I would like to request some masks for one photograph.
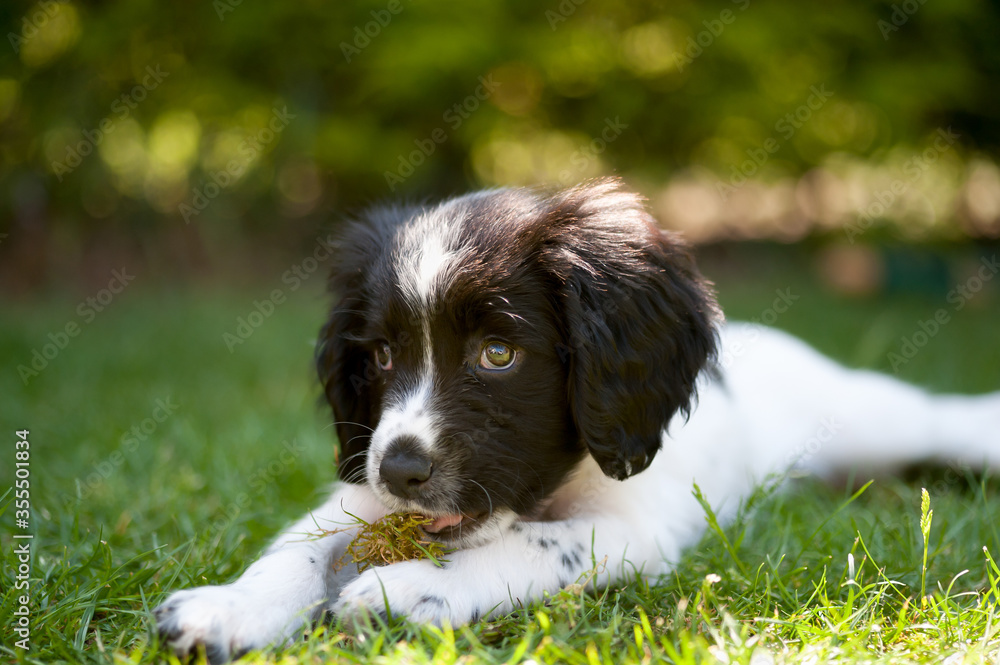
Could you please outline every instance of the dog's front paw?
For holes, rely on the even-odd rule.
[[[367,620],[373,616],[386,617],[405,617],[414,622],[456,626],[476,621],[487,616],[502,601],[479,597],[473,593],[473,589],[483,589],[482,585],[466,584],[454,568],[442,568],[427,560],[397,562],[387,566],[367,570],[342,590],[338,601],[333,608],[334,613],[349,623]]]
[[[199,587],[176,592],[154,611],[158,632],[166,644],[178,655],[192,654],[203,648],[210,663],[223,663],[248,651],[286,640],[304,624],[304,620],[281,607],[260,603],[260,598],[245,590],[231,585]]]

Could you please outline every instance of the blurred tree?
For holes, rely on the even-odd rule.
[[[480,185],[572,182],[613,170],[657,189],[680,171],[708,172],[724,185],[744,171],[773,182],[843,158],[890,164],[900,148],[920,153],[943,127],[959,135],[948,165],[961,182],[972,159],[992,161],[1000,142],[1000,52],[996,40],[1000,16],[996,3],[846,0],[822,7],[790,0],[733,0],[728,2],[573,0],[437,3],[390,0],[347,2],[246,3],[241,0],[94,2],[41,0],[4,3],[0,10],[7,45],[0,52],[0,232],[20,241],[0,243],[0,254],[24,243],[83,245],[101,238],[173,238],[175,243],[221,247],[236,237],[310,234],[318,218],[388,196],[437,196]],[[995,179],[987,168],[980,186],[988,202]]]

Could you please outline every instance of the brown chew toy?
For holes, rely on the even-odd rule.
[[[435,559],[441,558],[449,551],[440,543],[428,539],[423,527],[432,523],[434,519],[414,513],[393,513],[369,523],[356,517],[361,526],[342,557],[334,565],[335,570],[341,568],[348,558],[357,565],[359,573],[372,566],[381,566],[403,561],[426,558]],[[344,529],[327,531],[324,535],[340,532]]]

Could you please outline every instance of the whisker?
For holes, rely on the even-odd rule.
[[[347,441],[343,446],[347,446],[351,444],[354,440],[359,439],[371,439],[371,435],[360,435],[353,437]],[[364,452],[366,451],[362,451],[362,453]]]
[[[361,423],[350,421],[335,421],[330,424],[333,426],[344,424],[345,425],[351,425],[363,428],[370,432],[374,433],[375,430],[371,427]]]
[[[364,451],[360,451],[349,456],[342,461],[346,462],[352,460],[353,458],[365,455],[367,452],[365,449]]]
[[[365,475],[365,469],[362,467],[353,471],[347,477],[343,478],[344,481],[350,483],[355,483],[358,481],[363,479]]]
[[[505,455],[497,453],[496,455],[497,459],[510,459],[519,462],[524,461],[518,457],[514,455],[507,454]],[[543,483],[540,475],[537,470],[531,467],[525,467],[534,473],[539,485]],[[506,472],[512,474],[515,472],[505,469]],[[510,476],[516,478],[520,478],[520,473],[516,476]],[[516,465],[519,466],[524,466],[522,465]]]
[[[364,310],[344,308],[338,308],[334,310],[334,313],[339,314],[344,314],[348,313],[353,314],[364,315],[368,313]],[[366,301],[365,304],[369,304]]]
[[[522,316],[514,313],[506,311],[502,313],[516,321],[521,322],[533,328],[536,326]]]
[[[522,489],[531,499],[532,503],[537,503],[536,492],[528,482],[523,479],[520,473],[516,471],[498,470],[500,475],[500,479],[511,485],[516,489]],[[535,472],[536,475],[541,483],[541,477]]]
[[[470,478],[469,482],[477,486],[482,489],[487,499],[489,504],[488,515],[492,517],[493,511],[493,505],[492,498],[489,492],[486,488],[476,481]]]

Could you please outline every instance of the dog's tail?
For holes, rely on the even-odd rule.
[[[1000,470],[1000,391],[981,396],[935,395],[891,377],[870,371],[847,369],[828,359],[801,341],[781,332],[755,325],[728,325],[723,333],[723,366],[729,357],[731,367],[725,372],[727,384],[732,383],[744,419],[749,423],[756,450],[760,451],[763,473],[797,466],[825,476],[839,475],[854,469],[874,473],[892,470],[908,464],[927,462],[953,467]]]

